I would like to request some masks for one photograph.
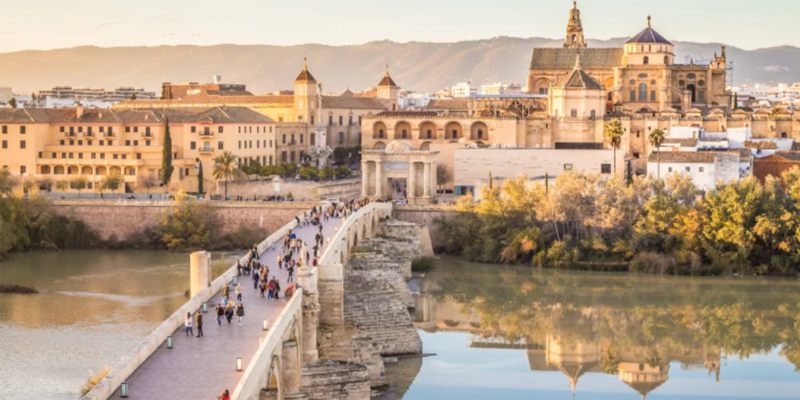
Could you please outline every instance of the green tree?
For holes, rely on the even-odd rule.
[[[235,179],[242,172],[237,169],[236,162],[237,157],[229,150],[225,150],[214,158],[214,165],[212,171],[212,175],[216,181],[224,180],[225,185],[224,194],[227,199],[228,192],[228,181]]]
[[[278,166],[272,165],[265,165],[263,166],[262,166],[259,172],[259,176],[265,177],[279,174],[279,170]]]
[[[657,178],[660,179],[660,147],[663,143],[665,139],[666,135],[664,131],[660,129],[655,129],[649,134],[648,138],[650,145],[654,147],[656,151],[657,161]]]
[[[346,165],[341,165],[336,168],[336,175],[342,177],[349,177],[352,173],[352,172],[349,167],[345,166]]]
[[[439,186],[440,191],[442,191],[444,186],[452,181],[452,175],[450,171],[445,164],[437,163],[436,166],[436,171],[437,183]]]
[[[329,165],[324,166],[318,176],[322,179],[329,179],[335,176],[335,169],[331,166]]]
[[[8,105],[12,107],[10,108],[17,108],[17,103],[16,99],[12,97],[8,102]]]
[[[196,162],[198,163],[198,193],[201,195],[205,194],[204,193],[204,178],[203,165],[201,160],[197,159],[196,158]]]
[[[210,227],[214,223],[206,218],[213,214],[204,209],[207,205],[202,202],[189,202],[184,193],[179,191],[169,209],[164,211],[159,220],[158,233],[163,244],[171,251],[187,251],[203,249],[210,245]]]
[[[69,181],[65,179],[63,179],[56,182],[56,186],[57,190],[61,192],[62,194],[63,195],[69,187],[70,185]]]
[[[344,160],[349,157],[347,156],[350,154],[351,148],[345,147],[336,147],[333,151],[334,158],[339,162],[344,162]]]
[[[260,162],[256,159],[251,159],[248,163],[241,167],[242,172],[246,173],[248,180],[251,174],[252,175],[258,176],[259,171],[261,170],[261,166]]]
[[[613,149],[613,156],[614,162],[613,171],[616,178],[616,151],[621,145],[621,143],[623,132],[622,124],[619,119],[615,118],[604,125],[604,135],[609,142]]]
[[[164,132],[164,136],[162,148],[162,170],[161,181],[165,188],[168,188],[174,168],[172,164],[173,159],[171,135],[169,128],[169,121],[165,117]]]
[[[38,189],[38,182],[32,179],[28,179],[23,182],[23,191],[28,194],[29,198],[35,195]]]
[[[317,168],[313,166],[304,166],[299,168],[299,174],[302,179],[314,180],[315,179],[319,176],[320,170]]]
[[[113,193],[115,191],[120,188],[124,180],[123,176],[119,172],[113,171],[107,174],[106,174],[100,184],[103,188],[108,190]]]
[[[86,176],[82,175],[77,175],[79,176],[74,177],[71,182],[71,187],[76,190],[78,191],[78,196],[80,199],[80,194],[82,190],[86,189],[88,180]]]

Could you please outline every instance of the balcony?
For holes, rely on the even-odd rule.
[[[65,137],[77,137],[77,134],[74,132],[66,132],[65,135]]]
[[[87,137],[91,138],[95,137],[95,136],[94,132],[86,132],[82,134],[83,137]]]
[[[198,132],[198,135],[202,138],[209,138],[214,137],[214,132],[209,130],[209,131]]]
[[[146,132],[142,133],[141,137],[146,138],[153,138],[154,136],[154,134],[149,132]]]
[[[203,148],[199,148],[200,155],[201,154],[213,154],[214,150],[213,148],[209,147],[201,147]]]
[[[112,131],[113,132],[107,132],[103,133],[103,136],[106,137],[115,137],[116,135],[116,133]]]

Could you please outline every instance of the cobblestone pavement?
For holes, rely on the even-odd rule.
[[[221,292],[216,294],[208,303],[208,312],[203,315],[203,338],[187,337],[183,325],[173,335],[173,349],[168,349],[165,342],[133,373],[127,381],[129,385],[129,399],[216,399],[226,388],[232,393],[248,364],[259,346],[259,339],[267,334],[262,329],[262,320],[268,317],[271,325],[281,312],[286,302],[283,297],[279,300],[262,299],[258,290],[254,288],[250,275],[239,277],[243,287],[244,323],[240,328],[235,315],[230,325],[223,317],[221,326],[217,324],[214,308],[222,300]],[[261,256],[261,261],[269,267],[271,276],[280,278],[282,292],[288,285],[285,269],[277,270],[277,255],[282,250],[278,247],[274,250],[268,248]],[[318,232],[318,226],[308,225],[294,230],[298,237],[306,242],[309,253],[313,252],[314,235]],[[332,218],[323,224],[324,238],[335,236],[334,226],[341,226],[342,220]],[[243,358],[243,371],[236,371],[237,356]],[[231,285],[231,300],[236,301],[235,293]],[[111,398],[118,399],[120,394],[118,389]],[[300,259],[296,253],[295,259]]]

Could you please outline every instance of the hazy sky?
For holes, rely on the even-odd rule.
[[[221,43],[290,45],[303,43],[356,44],[377,40],[441,42],[489,38],[499,36],[559,38],[563,36],[572,0],[409,0],[397,1],[367,0],[303,0],[297,1],[243,0],[4,0],[0,2],[0,52],[28,49],[46,49],[72,47],[81,45],[114,46],[151,46],[167,44],[217,44]],[[668,39],[703,42],[720,42],[749,49],[789,44],[800,45],[800,0],[584,0],[578,2],[587,37],[602,39],[633,36],[645,26],[647,14],[653,15],[653,26]]]

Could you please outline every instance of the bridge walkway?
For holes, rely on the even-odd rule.
[[[259,346],[259,340],[267,334],[262,329],[262,320],[267,317],[272,325],[283,309],[287,299],[273,300],[261,298],[259,290],[253,288],[252,276],[240,276],[243,288],[243,303],[245,311],[243,326],[239,326],[235,316],[230,326],[224,318],[221,327],[217,323],[214,309],[222,298],[221,292],[215,294],[208,303],[208,312],[203,314],[203,338],[186,337],[183,325],[173,333],[173,349],[168,349],[165,342],[128,378],[129,392],[128,399],[216,399],[226,388],[232,393]],[[281,281],[281,293],[288,285],[285,269],[277,270],[277,255],[281,250],[279,245],[274,250],[269,248],[261,254],[261,260],[270,268],[270,277],[275,276]],[[318,226],[308,225],[294,230],[298,237],[307,243],[309,253],[313,252],[314,237],[318,230]],[[324,238],[335,236],[334,226],[341,226],[342,220],[337,217],[322,223]],[[237,357],[243,357],[243,371],[236,371]],[[121,399],[119,388],[111,398]],[[236,301],[235,291],[230,288],[231,300]],[[295,260],[299,259],[299,254],[295,254]]]

